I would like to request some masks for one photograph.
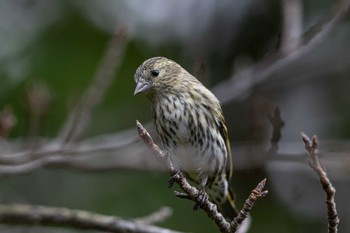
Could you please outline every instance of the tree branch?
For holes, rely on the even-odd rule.
[[[161,208],[155,212],[151,213],[152,214],[139,218],[133,220],[138,223],[147,225],[151,224],[155,224],[163,221],[172,215],[172,209],[169,207],[163,207]]]
[[[315,134],[311,140],[305,133],[301,133],[302,139],[305,145],[305,149],[309,152],[308,162],[309,166],[316,172],[319,177],[322,187],[326,195],[326,202],[328,213],[327,211],[328,221],[328,233],[334,233],[338,232],[339,217],[337,212],[335,200],[334,199],[336,191],[327,175],[322,163],[320,161],[318,155],[318,148],[319,142],[318,138]]]
[[[326,38],[331,34],[336,26],[349,12],[350,4],[348,0],[342,0],[335,3],[335,6],[332,8],[331,17],[327,17],[328,20],[317,26],[318,30],[312,29],[318,31],[305,41],[303,45],[299,46],[299,48],[292,53],[284,54],[279,52],[247,68],[240,71],[233,75],[228,79],[220,83],[212,88],[212,91],[218,98],[223,105],[233,100],[244,98],[252,91],[254,87],[273,77],[273,74],[277,72],[281,72],[285,74],[289,72],[284,71],[292,64],[309,54]],[[288,77],[285,75],[281,75],[277,78],[283,78]],[[326,69],[333,69],[330,64]],[[324,73],[323,69],[322,73]]]
[[[115,34],[110,41],[92,82],[83,95],[80,100],[72,111],[64,124],[59,137],[64,143],[73,142],[79,139],[85,131],[90,121],[92,112],[103,99],[108,88],[111,84],[115,75],[116,69],[120,63],[123,54],[127,39],[126,34],[126,28],[120,25],[117,29]]]
[[[17,152],[13,152],[4,153],[0,154],[0,165],[19,165],[34,161],[35,160],[44,159],[51,156],[55,156],[60,155],[69,157],[73,158],[79,155],[92,153],[97,152],[103,152],[109,150],[115,150],[129,146],[138,143],[138,136],[134,132],[134,130],[131,129],[111,134],[107,134],[90,138],[79,142],[79,144],[72,147],[66,148],[68,147],[62,148],[60,142],[55,142],[47,143],[55,139],[46,139],[44,145],[46,145],[36,150],[24,150]],[[15,145],[10,148],[11,152],[16,150]]]
[[[143,127],[141,123],[137,121],[136,123],[139,134],[140,137],[143,141],[154,154],[159,162],[165,167],[166,167],[174,182],[178,184],[185,193],[174,192],[176,196],[188,199],[193,201],[196,203],[201,203],[199,192],[195,187],[191,186],[184,176],[182,172],[177,170],[170,159],[168,152],[161,150],[157,144],[155,144],[152,138],[145,128]],[[239,213],[237,217],[230,223],[226,221],[222,214],[218,211],[217,206],[208,200],[204,203],[201,207],[207,214],[209,218],[213,220],[221,232],[227,233],[231,233],[236,232],[241,223],[246,219],[252,207],[257,200],[264,196],[269,192],[265,191],[261,191],[264,187],[266,180],[263,180],[251,193],[251,194],[245,203],[244,207]]]
[[[171,230],[137,222],[131,220],[127,220],[117,217],[103,215],[87,211],[77,210],[73,210],[65,208],[58,208],[42,206],[36,206],[20,204],[0,204],[0,222],[10,224],[22,224],[37,225],[39,224],[45,226],[57,225],[67,227],[71,227],[81,229],[99,230],[100,231],[120,233],[122,232],[139,233],[182,233],[180,232]]]
[[[252,208],[256,201],[262,197],[265,197],[268,193],[268,191],[267,190],[263,191],[264,188],[266,183],[266,178],[265,178],[258,184],[256,188],[252,190],[250,195],[246,201],[245,202],[242,209],[239,213],[237,217],[233,220],[231,224],[231,228],[232,232],[236,232],[237,231],[239,227],[246,218],[248,218],[248,214],[250,213]]]

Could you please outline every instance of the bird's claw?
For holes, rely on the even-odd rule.
[[[177,171],[176,171],[173,173],[168,181],[168,188],[172,188],[173,185],[176,180],[176,179],[180,172],[178,169]]]
[[[202,190],[199,190],[197,197],[197,203],[194,205],[193,210],[198,210],[199,208],[203,208],[205,204],[209,199],[209,197],[207,193],[206,193],[204,189],[200,189]]]

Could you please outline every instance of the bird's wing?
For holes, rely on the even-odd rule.
[[[228,134],[228,130],[227,129],[225,120],[222,113],[221,111],[219,115],[215,117],[215,122],[222,137],[225,143],[226,148],[227,152],[227,157],[226,169],[227,179],[230,180],[231,176],[232,178],[233,164],[231,150]]]

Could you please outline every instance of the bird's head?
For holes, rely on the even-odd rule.
[[[154,57],[147,60],[140,65],[136,71],[134,78],[136,85],[134,95],[143,92],[150,97],[165,91],[173,89],[177,86],[180,81],[184,69],[179,65],[175,62],[169,59],[162,57]]]

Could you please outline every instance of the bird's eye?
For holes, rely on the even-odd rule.
[[[153,77],[157,77],[159,74],[160,73],[159,70],[155,69],[156,70],[152,70],[151,73]]]

